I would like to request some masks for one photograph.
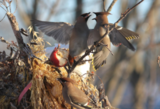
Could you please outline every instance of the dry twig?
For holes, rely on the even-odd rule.
[[[114,5],[117,1],[118,0],[113,0],[110,6],[107,10],[107,11],[109,14],[112,9]],[[105,10],[105,3],[104,5],[104,12]],[[106,0],[102,0],[104,1]]]

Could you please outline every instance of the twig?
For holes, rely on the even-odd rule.
[[[112,51],[107,47],[109,46],[102,43],[99,44],[101,44],[107,48],[110,52],[113,56],[114,55]]]
[[[128,13],[136,7],[142,2],[145,0],[142,0],[139,2],[131,8],[128,8],[122,15],[121,13],[121,17],[116,21],[118,22],[114,23],[116,27],[117,25],[121,20],[125,18]]]
[[[106,0],[103,0],[103,11],[105,12],[106,11],[105,8]]]
[[[1,8],[6,12],[8,11],[4,9],[5,8],[0,5]],[[1,4],[3,5],[2,2]]]
[[[157,59],[159,67],[160,67],[160,56],[158,56],[158,59]]]
[[[118,0],[113,0],[111,4],[107,10],[107,11],[109,14],[112,9],[114,5],[117,1]],[[104,12],[105,10],[105,3],[104,5]],[[106,0],[104,0],[104,1],[105,1]]]
[[[16,1],[16,8],[14,12],[13,11],[13,15],[16,11],[17,9],[17,0]]]

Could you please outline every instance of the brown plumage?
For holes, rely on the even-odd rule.
[[[73,86],[77,83],[75,81],[69,78],[58,78],[58,79],[61,83],[63,87],[62,93],[64,98],[68,104],[69,104],[74,107],[78,109],[85,109],[85,106],[88,102],[88,98],[86,94],[75,86]]]
[[[102,65],[106,63],[106,60],[110,52],[107,48],[109,48],[109,50],[111,46],[110,43],[111,42],[115,45],[120,45],[121,43],[132,50],[135,50],[133,46],[127,39],[128,37],[128,39],[132,37],[135,38],[139,37],[140,36],[136,33],[126,29],[119,26],[115,28],[114,28],[112,32],[110,32],[109,37],[107,34],[100,43],[100,44],[96,49],[96,53],[94,55],[93,65],[95,69],[97,69]],[[108,24],[108,20],[107,16],[111,13],[105,12],[96,12],[96,17],[97,18],[93,19],[97,21],[97,23],[94,29],[92,30],[91,31],[89,35],[88,45],[93,45],[95,41],[97,41],[105,34],[108,29],[107,28],[109,24],[109,26],[114,25],[109,23]]]

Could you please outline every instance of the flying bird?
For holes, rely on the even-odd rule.
[[[89,34],[89,29],[86,22],[87,22],[88,18],[90,17],[90,13],[86,13],[84,14],[83,14],[78,17],[76,22],[75,25],[70,24],[65,22],[50,22],[35,20],[33,20],[33,24],[38,27],[41,31],[47,35],[47,36],[52,37],[57,41],[62,44],[68,44],[69,42],[69,56],[72,58],[79,55],[85,51],[87,48],[88,50],[87,41]]]

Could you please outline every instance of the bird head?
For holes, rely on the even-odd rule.
[[[68,83],[76,84],[76,80],[75,82],[74,80],[69,78],[64,77],[62,78],[57,78],[57,79],[62,85],[64,88],[65,83],[70,82]]]
[[[107,15],[107,16],[111,14],[112,13],[106,12],[92,12],[97,15],[95,16],[98,17],[100,15]]]
[[[80,18],[84,19],[85,21],[86,22],[87,22],[89,17],[91,16],[90,13],[91,12],[87,13],[81,14]]]
[[[64,49],[61,50],[59,47],[60,47],[60,43],[57,48],[56,46],[55,48],[51,54],[50,56],[50,60],[54,66],[55,65],[57,67],[62,67],[66,65],[67,61],[64,57],[66,56],[64,56],[65,52],[64,54],[62,50]],[[68,56],[67,55],[67,57],[68,57]]]
[[[111,14],[107,12],[94,12],[92,13],[96,14],[96,19],[95,20],[99,23],[105,24],[108,23],[108,19],[107,16]]]

